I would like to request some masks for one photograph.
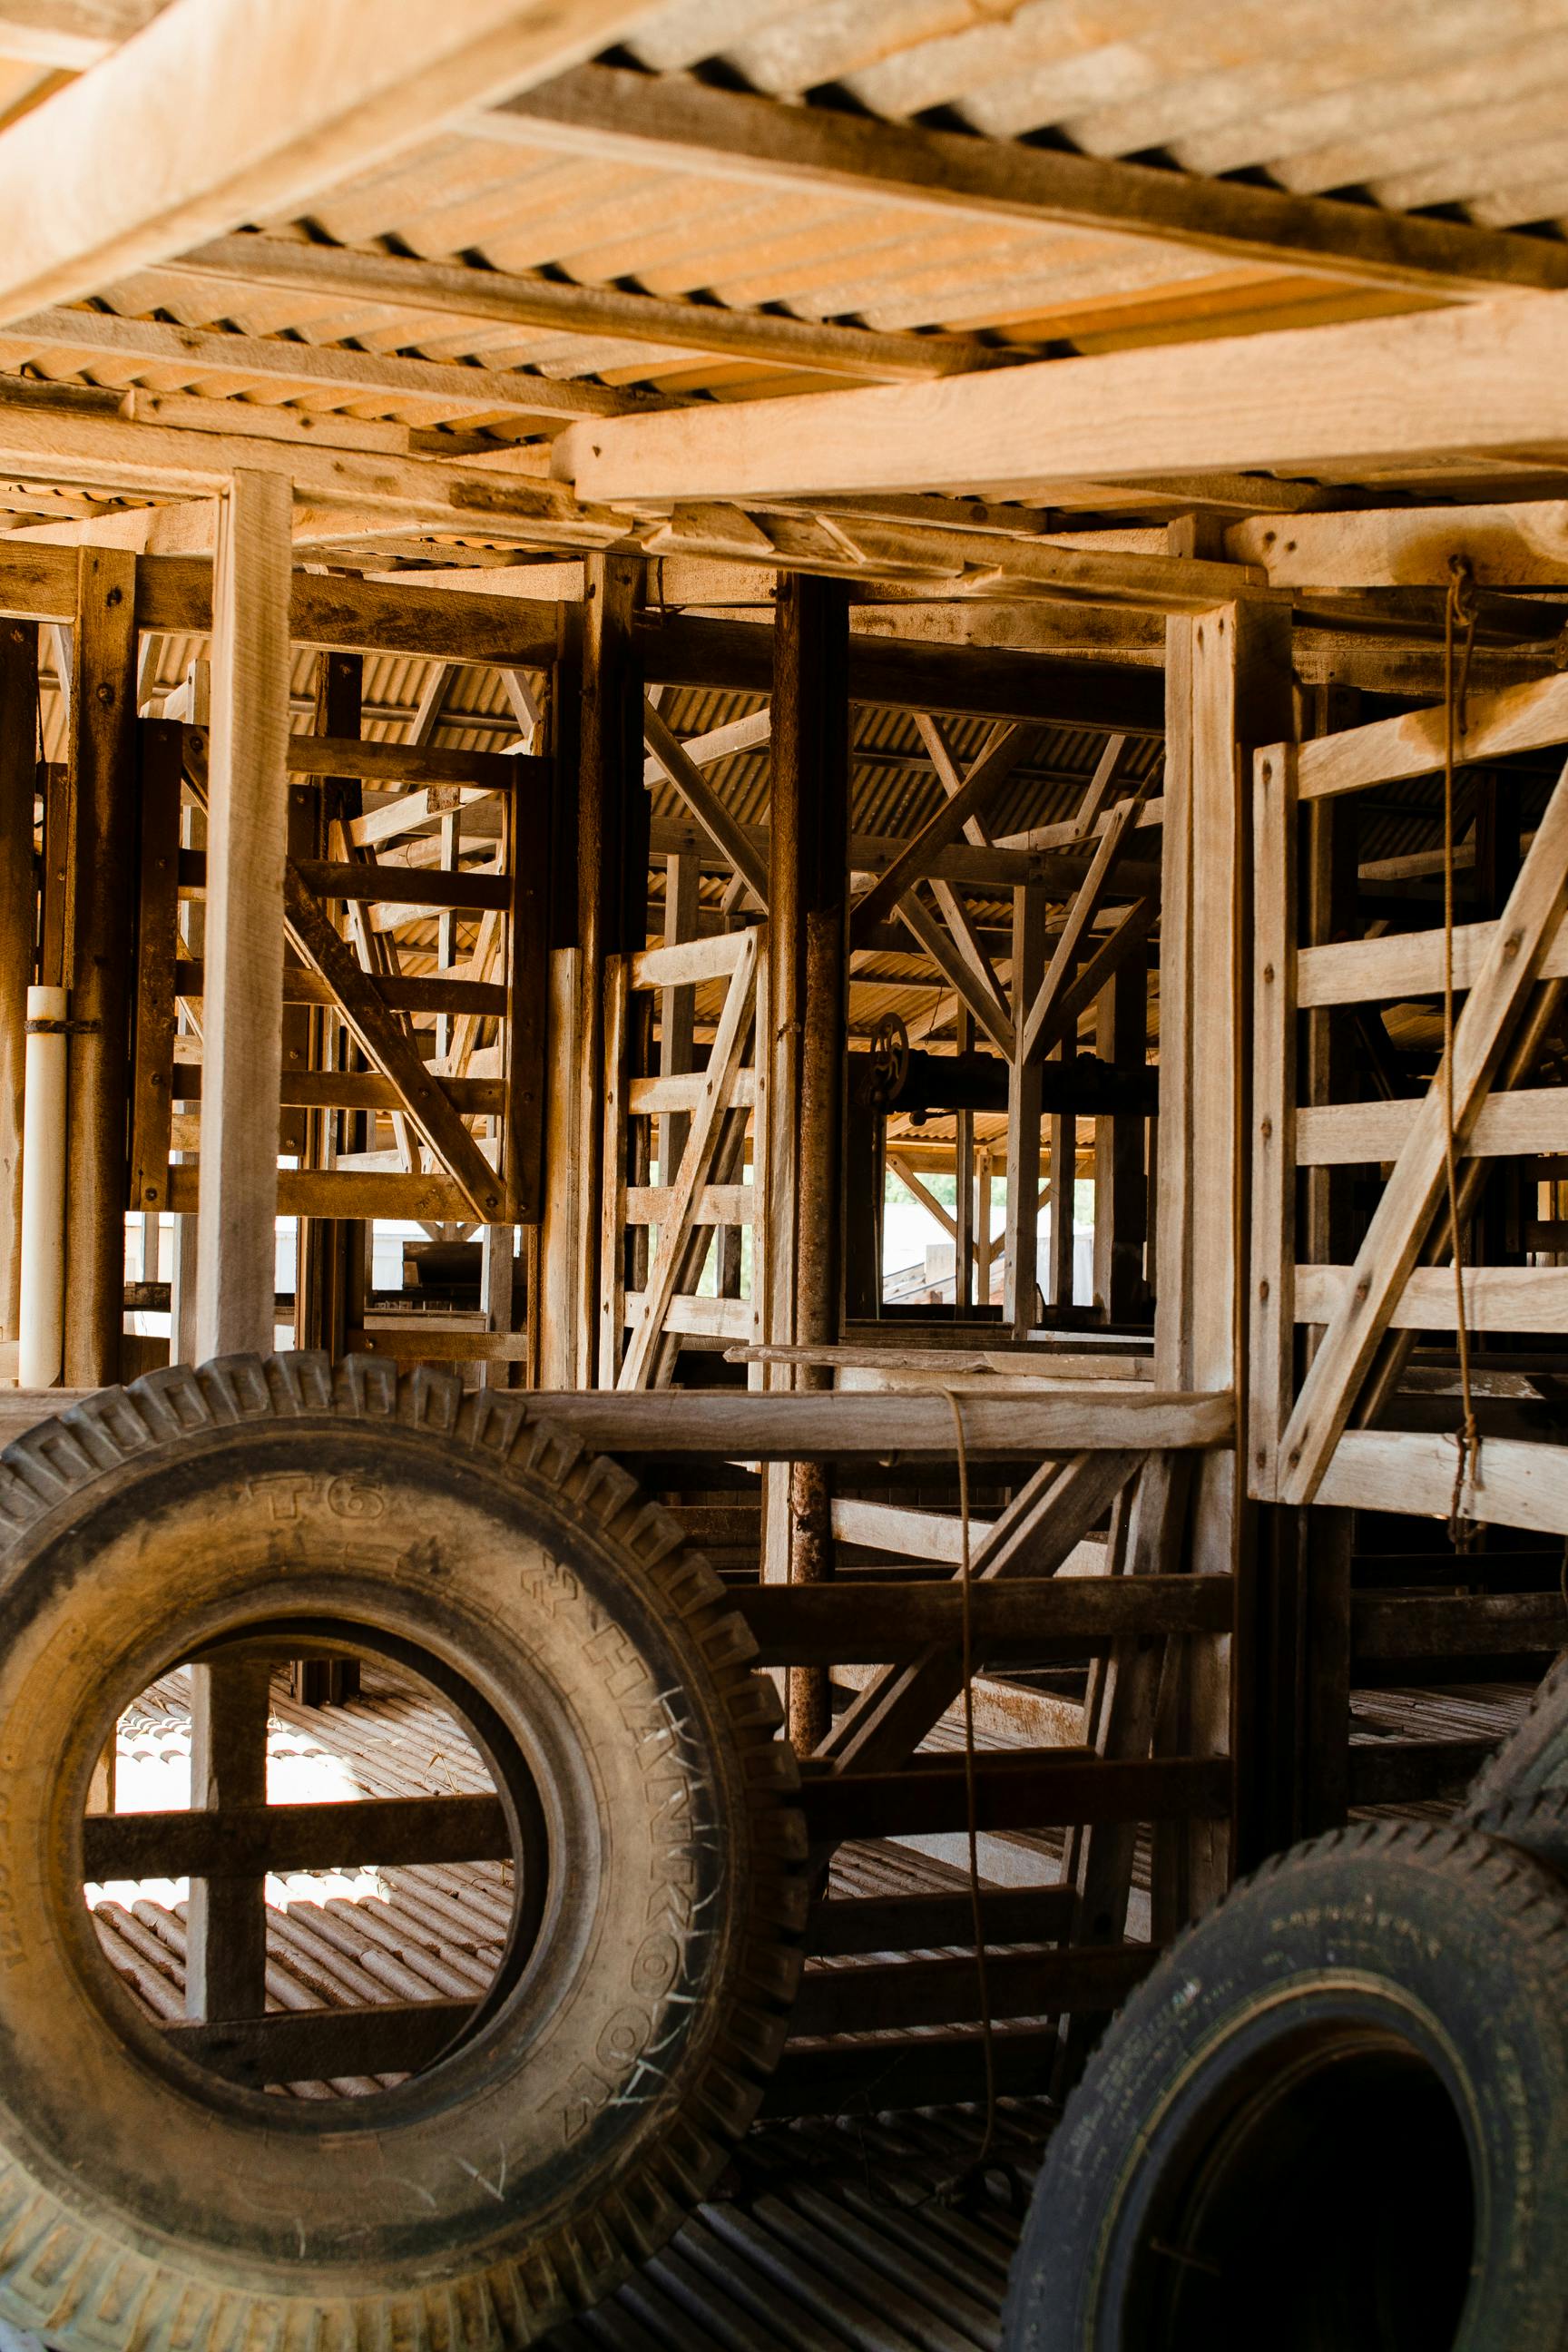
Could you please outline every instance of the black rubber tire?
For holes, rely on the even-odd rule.
[[[1568,1652],[1556,1660],[1534,1695],[1527,1715],[1512,1733],[1506,1738],[1479,1772],[1457,1811],[1457,1819],[1474,1822],[1496,1807],[1557,1792],[1568,1793]]]
[[[100,1392],[11,1445],[0,1462],[0,2317],[80,2352],[316,2352],[526,2344],[615,2286],[708,2189],[751,2119],[783,2042],[799,1972],[807,1879],[795,1766],[748,1632],[671,1517],[521,1394],[464,1391],[451,1375],[303,1355],[225,1359]],[[476,1695],[536,1767],[551,1831],[551,1913],[517,1986],[475,2036],[395,2090],[324,2106],[227,2084],[169,2049],[110,1975],[82,1900],[81,1820],[89,1773],[121,1705],[193,1648],[280,1620],[402,1643]]]
[[[1568,1890],[1530,1856],[1474,1831],[1394,1822],[1339,1832],[1274,1860],[1176,1942],[1106,2033],[1054,2135],[1022,2238],[1004,2322],[1005,2352],[1556,2352],[1568,2344]]]

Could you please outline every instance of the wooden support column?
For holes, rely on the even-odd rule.
[[[1111,1323],[1131,1320],[1146,1311],[1143,1260],[1147,1214],[1144,1118],[1134,1111],[1099,1118],[1095,1124],[1095,1295]],[[1147,950],[1142,948],[1122,963],[1099,999],[1096,1012],[1098,1053],[1124,1074],[1142,1071],[1147,1051]]]
[[[208,828],[203,1117],[198,1213],[196,1342],[198,1360],[245,1349],[271,1352],[274,1330],[278,1112],[280,1087],[287,804],[284,758],[289,726],[289,604],[291,562],[291,494],[286,478],[240,471],[221,504],[215,565]]]
[[[24,1076],[27,990],[34,978],[36,933],[33,816],[37,760],[37,625],[12,619],[0,624],[0,1339],[17,1339],[21,1254],[21,1185]]]
[[[192,1806],[196,1809],[228,1809],[266,1804],[269,1670],[266,1662],[248,1661],[192,1668]],[[227,1877],[191,1881],[187,1917],[186,2015],[211,2021],[259,2016],[265,2009],[266,1918],[263,1879]]]
[[[579,866],[580,740],[583,685],[582,607],[566,607],[563,651],[548,678],[536,748],[551,759],[551,862],[542,1213],[540,1227],[525,1229],[524,1247],[528,1259],[529,1384],[561,1391],[592,1384],[595,1318],[584,1312],[596,1305],[594,1289],[595,1258],[585,1254],[582,1219],[586,1198],[580,1163],[585,1079],[582,1033],[585,1004],[583,973]]]
[[[69,861],[67,965],[69,1020],[64,1382],[91,1387],[118,1380],[122,1329],[130,1079],[131,974],[136,831],[135,750],[135,557],[119,550],[86,548],[79,551],[71,709],[73,816]]]
[[[1026,1333],[1036,1322],[1038,1279],[1039,1171],[1042,1106],[1042,1082],[1038,1053],[1024,1056],[1021,1050],[1026,1016],[1045,971],[1045,901],[1039,887],[1030,885],[1014,890],[1012,995],[1014,1033],[1020,1045],[1009,1069],[1006,1157],[1004,1319],[1018,1334]],[[1058,1129],[1066,1130],[1068,1170],[1073,1161],[1072,1119],[1053,1119],[1052,1194],[1059,1189]],[[1053,1235],[1059,1232],[1063,1210],[1058,1200],[1053,1209]],[[1066,1211],[1070,1234],[1071,1180],[1069,1171]]]
[[[1167,623],[1167,728],[1162,893],[1160,1182],[1155,1379],[1158,1387],[1236,1391],[1241,1412],[1246,1396],[1242,1347],[1247,1125],[1244,1118],[1250,992],[1250,783],[1253,747],[1283,738],[1291,725],[1289,612],[1257,598]],[[1232,1635],[1196,1638],[1187,1645],[1187,1671],[1163,1728],[1194,1756],[1231,1754],[1238,1781],[1247,1772],[1256,1568],[1243,1532],[1244,1500],[1235,1450],[1205,1455],[1195,1476],[1187,1560],[1196,1573],[1234,1572],[1237,1615]],[[1195,1822],[1184,1835],[1157,1841],[1156,1925],[1205,1907],[1222,1894],[1233,1870],[1234,1838],[1227,1823]],[[1201,553],[1192,524],[1172,526],[1173,551]]]
[[[841,583],[796,577],[780,580],[775,619],[769,870],[768,1081],[770,1337],[809,1347],[837,1341],[843,1314],[843,1182],[847,1044],[848,754],[847,593]],[[820,1463],[789,1465],[787,1576],[792,1583],[816,1582],[833,1573],[830,1477]],[[832,1722],[826,1668],[795,1668],[790,1672],[788,1721],[791,1738],[803,1754],[817,1747]],[[796,1387],[829,1389],[833,1376],[826,1367],[801,1366],[795,1371]],[[765,1573],[778,1575],[777,1556],[766,1559]]]
[[[351,1331],[363,1322],[367,1228],[362,1220],[300,1218],[298,1228],[295,1326],[298,1345],[323,1349],[336,1360],[349,1351]],[[332,824],[347,824],[361,813],[363,793],[359,780],[332,777],[289,787],[289,855],[295,857],[326,857]],[[318,658],[312,731],[340,740],[357,740],[362,731],[363,656],[324,652]],[[313,1033],[312,1061],[318,1068],[336,1068],[340,1055],[352,1050],[331,1007],[303,1011]],[[334,1164],[338,1111],[320,1110],[308,1114],[307,1165],[322,1169]],[[285,1055],[290,1048],[290,1015],[285,1013]]]
[[[639,950],[646,945],[648,799],[644,778],[642,688],[631,636],[638,567],[629,557],[593,556],[587,560],[582,659],[577,814],[578,937],[582,953],[576,1153],[579,1186],[577,1316],[591,1384],[598,1306],[601,1198],[607,1173],[604,1166],[605,990],[609,958]]]

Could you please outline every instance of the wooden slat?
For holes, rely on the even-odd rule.
[[[1109,1760],[1075,1751],[1014,1749],[976,1758],[976,1826],[983,1831],[1042,1828],[1114,1820],[1149,1822],[1223,1816],[1229,1810],[1231,1772],[1227,1759],[1177,1757],[1152,1761]],[[848,1839],[958,1832],[965,1828],[969,1813],[963,1760],[943,1759],[931,1769],[856,1770],[806,1776],[799,1796],[814,1848]]]
[[[1441,772],[1444,764],[1447,719],[1442,706],[1406,713],[1326,737],[1300,748],[1300,796],[1306,801]],[[1463,729],[1457,740],[1457,757],[1467,764],[1568,741],[1568,677],[1560,676],[1537,683],[1468,698]]]
[[[979,1979],[973,1955],[871,1964],[850,1969],[813,1970],[805,1977],[791,2017],[792,2036],[803,2039],[837,2033],[905,2031],[977,2018],[981,2010]],[[1145,1943],[988,1956],[986,1966],[986,2005],[993,2018],[1052,2016],[1075,2010],[1113,2010],[1151,1970],[1159,1957],[1156,1948]]]
[[[1568,1604],[1560,1591],[1479,1593],[1410,1597],[1360,1593],[1352,1602],[1352,1643],[1356,1660],[1510,1656],[1527,1652],[1553,1653],[1568,1645]]]
[[[492,1794],[237,1807],[224,1811],[170,1811],[86,1816],[83,1822],[83,1877],[94,1884],[159,1877],[248,1876],[300,1870],[512,1859],[512,1847],[502,1801]]]
[[[695,763],[686,753],[651,701],[644,701],[643,730],[647,750],[700,827],[744,882],[757,906],[765,911],[767,903],[767,866]]]
[[[1436,994],[1443,986],[1443,940],[1440,929],[1355,941],[1331,942],[1300,950],[1298,961],[1298,1001],[1301,1008]],[[1473,987],[1497,935],[1495,922],[1457,924],[1454,934],[1454,985],[1458,992]],[[1542,980],[1568,977],[1568,928],[1560,923],[1552,928],[1537,971]]]
[[[507,876],[465,869],[446,870],[371,862],[355,863],[325,859],[296,860],[295,868],[305,887],[321,898],[415,908],[430,908],[507,911],[512,888]]]
[[[1297,813],[1294,746],[1261,752],[1256,761],[1253,802],[1254,848],[1253,1138],[1250,1218],[1247,1492],[1260,1499],[1271,1496],[1277,1485],[1279,1440],[1289,1415],[1294,1387],[1294,1299],[1296,1234],[1296,1013],[1290,992],[1297,962]]]
[[[561,1391],[530,1398],[530,1417],[559,1419],[600,1450],[679,1454],[711,1453],[741,1460],[884,1460],[890,1454],[952,1455],[953,1418],[946,1397],[835,1391],[826,1393]],[[1027,1395],[969,1395],[963,1401],[966,1448],[974,1459],[1222,1447],[1234,1440],[1234,1408],[1230,1393],[1194,1397],[1133,1390],[1131,1383],[1098,1384]],[[1102,1491],[1081,1506],[1092,1526],[1108,1499]],[[1075,1523],[1058,1555],[1065,1558],[1087,1529]],[[1037,1555],[1028,1550],[1031,1572],[1038,1572]]]
[[[547,789],[551,765],[547,760],[524,753],[508,755],[308,734],[293,734],[287,742],[286,761],[289,773],[303,776],[353,776],[375,782],[402,784],[411,790],[434,785],[456,784],[496,793],[509,793],[516,788]]]
[[[974,1583],[969,1597],[974,1655],[987,1660],[1068,1642],[1093,1645],[1128,1635],[1160,1636],[1229,1632],[1234,1610],[1232,1580],[1225,1576],[1023,1578]],[[846,1579],[814,1586],[763,1585],[731,1594],[756,1639],[764,1664],[885,1663],[915,1657],[933,1643],[962,1643],[965,1598],[960,1582],[879,1580],[875,1584]]]
[[[649,949],[634,955],[630,961],[631,986],[640,989],[664,988],[705,982],[731,976],[744,951],[745,931],[740,930],[702,939],[681,941]]]
[[[505,986],[494,983],[426,975],[399,975],[376,980],[374,986],[382,1003],[390,1011],[467,1014],[477,1018],[502,1016],[508,1008]],[[331,984],[321,973],[296,967],[284,970],[283,1003],[331,1005],[339,1002]],[[196,1003],[204,1000],[207,969],[202,961],[180,958],[175,966],[176,992],[180,998]]]
[[[172,723],[153,720],[139,727],[140,856],[136,950],[136,993],[132,1103],[130,1204],[132,1211],[157,1212],[163,1208],[169,1160],[173,1096],[171,1078],[176,1016],[174,976],[177,943],[179,835],[182,782],[179,732]]]
[[[352,2008],[277,2011],[252,2018],[177,2025],[163,2030],[163,2041],[176,2053],[227,2080],[258,2090],[281,2082],[321,2082],[416,2071],[435,2059],[475,2012],[475,2000],[433,2000]]]
[[[1467,1265],[1465,1276],[1466,1325],[1474,1331],[1544,1333],[1568,1331],[1568,1268]],[[1457,1328],[1457,1311],[1451,1266],[1417,1266],[1412,1271],[1389,1317],[1390,1328],[1451,1332]],[[1353,1269],[1346,1265],[1304,1265],[1298,1267],[1294,1313],[1298,1323],[1328,1325],[1347,1303]]]
[[[666,1330],[686,1336],[720,1338],[741,1342],[752,1338],[753,1327],[753,1307],[750,1300],[677,1293],[672,1297],[663,1313],[662,1327]],[[641,1328],[646,1312],[645,1294],[632,1292],[625,1295],[624,1308],[626,1326],[634,1330]]]
[[[966,1888],[961,1892],[831,1899],[815,1903],[806,1921],[806,1951],[812,1955],[844,1957],[882,1952],[927,1950],[950,1944],[967,1945],[974,1937],[972,1896]],[[984,1930],[989,1946],[1052,1942],[1070,1932],[1076,1906],[1075,1891],[1063,1885],[988,1891],[981,1896]]]
[[[1351,1507],[1408,1513],[1447,1521],[1453,1503],[1458,1455],[1455,1436],[1427,1432],[1348,1430],[1342,1435],[1319,1488],[1318,1502]],[[1517,1526],[1555,1535],[1568,1535],[1568,1446],[1489,1436],[1483,1440],[1459,1499],[1464,1517],[1482,1523]]]
[[[370,1171],[296,1169],[278,1171],[278,1214],[349,1220],[375,1219],[432,1223],[466,1221],[472,1215],[462,1189],[447,1175]],[[176,1214],[194,1214],[197,1208],[199,1163],[192,1162],[170,1167],[166,1206]]]
[[[696,1108],[701,1098],[704,1082],[702,1072],[681,1076],[633,1078],[628,1082],[627,1108],[632,1116],[655,1115],[671,1112],[689,1113]],[[730,1106],[736,1109],[754,1108],[757,1097],[755,1072],[748,1067],[736,1072],[730,1096]]]
[[[1299,1166],[1319,1166],[1392,1162],[1399,1157],[1420,1109],[1420,1098],[1304,1107],[1296,1111],[1296,1159]],[[1488,1096],[1465,1145],[1467,1157],[1568,1153],[1568,1094],[1557,1087],[1539,1087]]]
[[[699,1193],[692,1221],[698,1226],[749,1225],[755,1222],[755,1192],[750,1184],[706,1184]],[[673,1188],[668,1186],[628,1186],[625,1202],[625,1221],[631,1224],[658,1224],[668,1216]]]

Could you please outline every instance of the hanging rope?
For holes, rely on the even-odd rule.
[[[1445,706],[1444,825],[1444,1049],[1441,1075],[1445,1125],[1445,1170],[1455,1291],[1457,1338],[1461,1398],[1461,1422],[1448,1527],[1456,1550],[1468,1550],[1474,1542],[1476,1528],[1462,1508],[1466,1486],[1476,1482],[1479,1439],[1474,1412],[1458,1193],[1458,1152],[1454,1101],[1455,997],[1454,972],[1455,892],[1455,774],[1458,740],[1465,732],[1465,709],[1477,615],[1473,574],[1466,558],[1451,557],[1445,610],[1444,669]],[[1461,626],[1464,632],[1462,651],[1456,666],[1457,643]]]

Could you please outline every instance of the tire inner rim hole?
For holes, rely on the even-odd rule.
[[[100,1955],[121,1997],[170,2048],[225,2085],[324,2106],[385,2095],[458,2052],[498,2010],[523,1969],[538,1930],[548,1869],[548,1830],[527,1766],[482,1701],[443,1667],[440,1690],[415,1664],[406,1647],[357,1627],[248,1629],[243,1642],[171,1666],[121,1709],[89,1789],[84,1822],[86,1891]],[[368,1829],[326,1824],[335,1864],[304,1816],[278,1855],[276,1869],[207,1876],[175,1867],[195,1811],[240,1815],[263,1803],[289,1825],[289,1809],[369,1804]],[[204,1767],[203,1716],[212,1727]]]
[[[1284,2047],[1274,2040],[1247,2080],[1208,2106],[1161,2161],[1132,2262],[1120,2343],[1127,2352],[1255,2352],[1261,2334],[1277,2352],[1444,2352],[1455,2344],[1469,2286],[1477,2217],[1471,2158],[1461,2116],[1437,2069],[1409,2042],[1380,2030],[1316,2030]]]

